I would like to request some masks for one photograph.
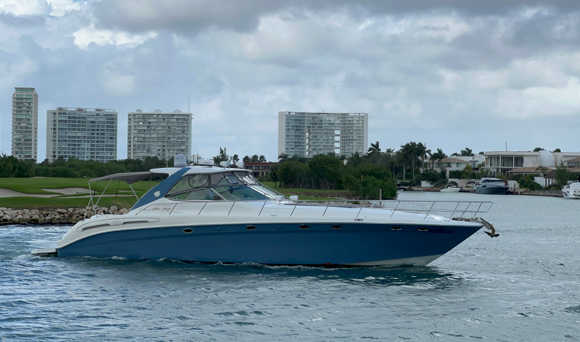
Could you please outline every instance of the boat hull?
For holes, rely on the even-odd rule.
[[[464,226],[450,225],[400,225],[363,223],[321,223],[302,225],[287,223],[289,224],[258,224],[249,226],[241,224],[163,227],[110,231],[86,237],[57,249],[58,256],[120,257],[130,259],[158,259],[165,258],[197,262],[252,263],[275,265],[323,265],[356,266],[386,265],[390,266],[413,265],[426,265],[453,248],[482,227],[477,225]]]
[[[563,192],[563,194],[562,194],[564,198],[569,199],[580,199],[580,195],[571,194],[569,193]]]
[[[485,187],[479,187],[476,189],[476,193],[483,194],[507,194],[507,187],[499,186],[489,186]]]

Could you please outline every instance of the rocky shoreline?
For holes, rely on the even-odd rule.
[[[123,214],[128,212],[128,209],[113,206],[109,208],[99,207],[94,210],[87,208],[55,208],[25,209],[0,208],[0,226],[9,225],[71,225],[85,218],[95,214]]]

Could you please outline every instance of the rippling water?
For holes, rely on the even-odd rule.
[[[482,232],[476,234],[428,267],[391,269],[377,268],[351,269],[324,269],[301,267],[268,267],[256,265],[200,265],[166,261],[134,261],[81,258],[40,258],[29,255],[31,249],[52,247],[68,227],[0,227],[0,341],[47,341],[70,340],[98,341],[137,340],[181,341],[332,340],[446,341],[580,341],[580,201],[538,197],[459,194],[404,193],[401,199],[491,199],[497,203],[486,217],[495,224],[502,236],[492,240]]]

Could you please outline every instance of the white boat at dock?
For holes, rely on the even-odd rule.
[[[566,185],[562,188],[562,194],[564,198],[571,199],[580,199],[580,181],[578,182],[573,182]]]

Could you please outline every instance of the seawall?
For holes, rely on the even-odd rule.
[[[74,224],[79,221],[94,214],[123,214],[128,212],[128,209],[113,206],[109,208],[99,207],[95,211],[85,208],[58,208],[24,209],[0,208],[0,226],[7,225],[63,225]]]

